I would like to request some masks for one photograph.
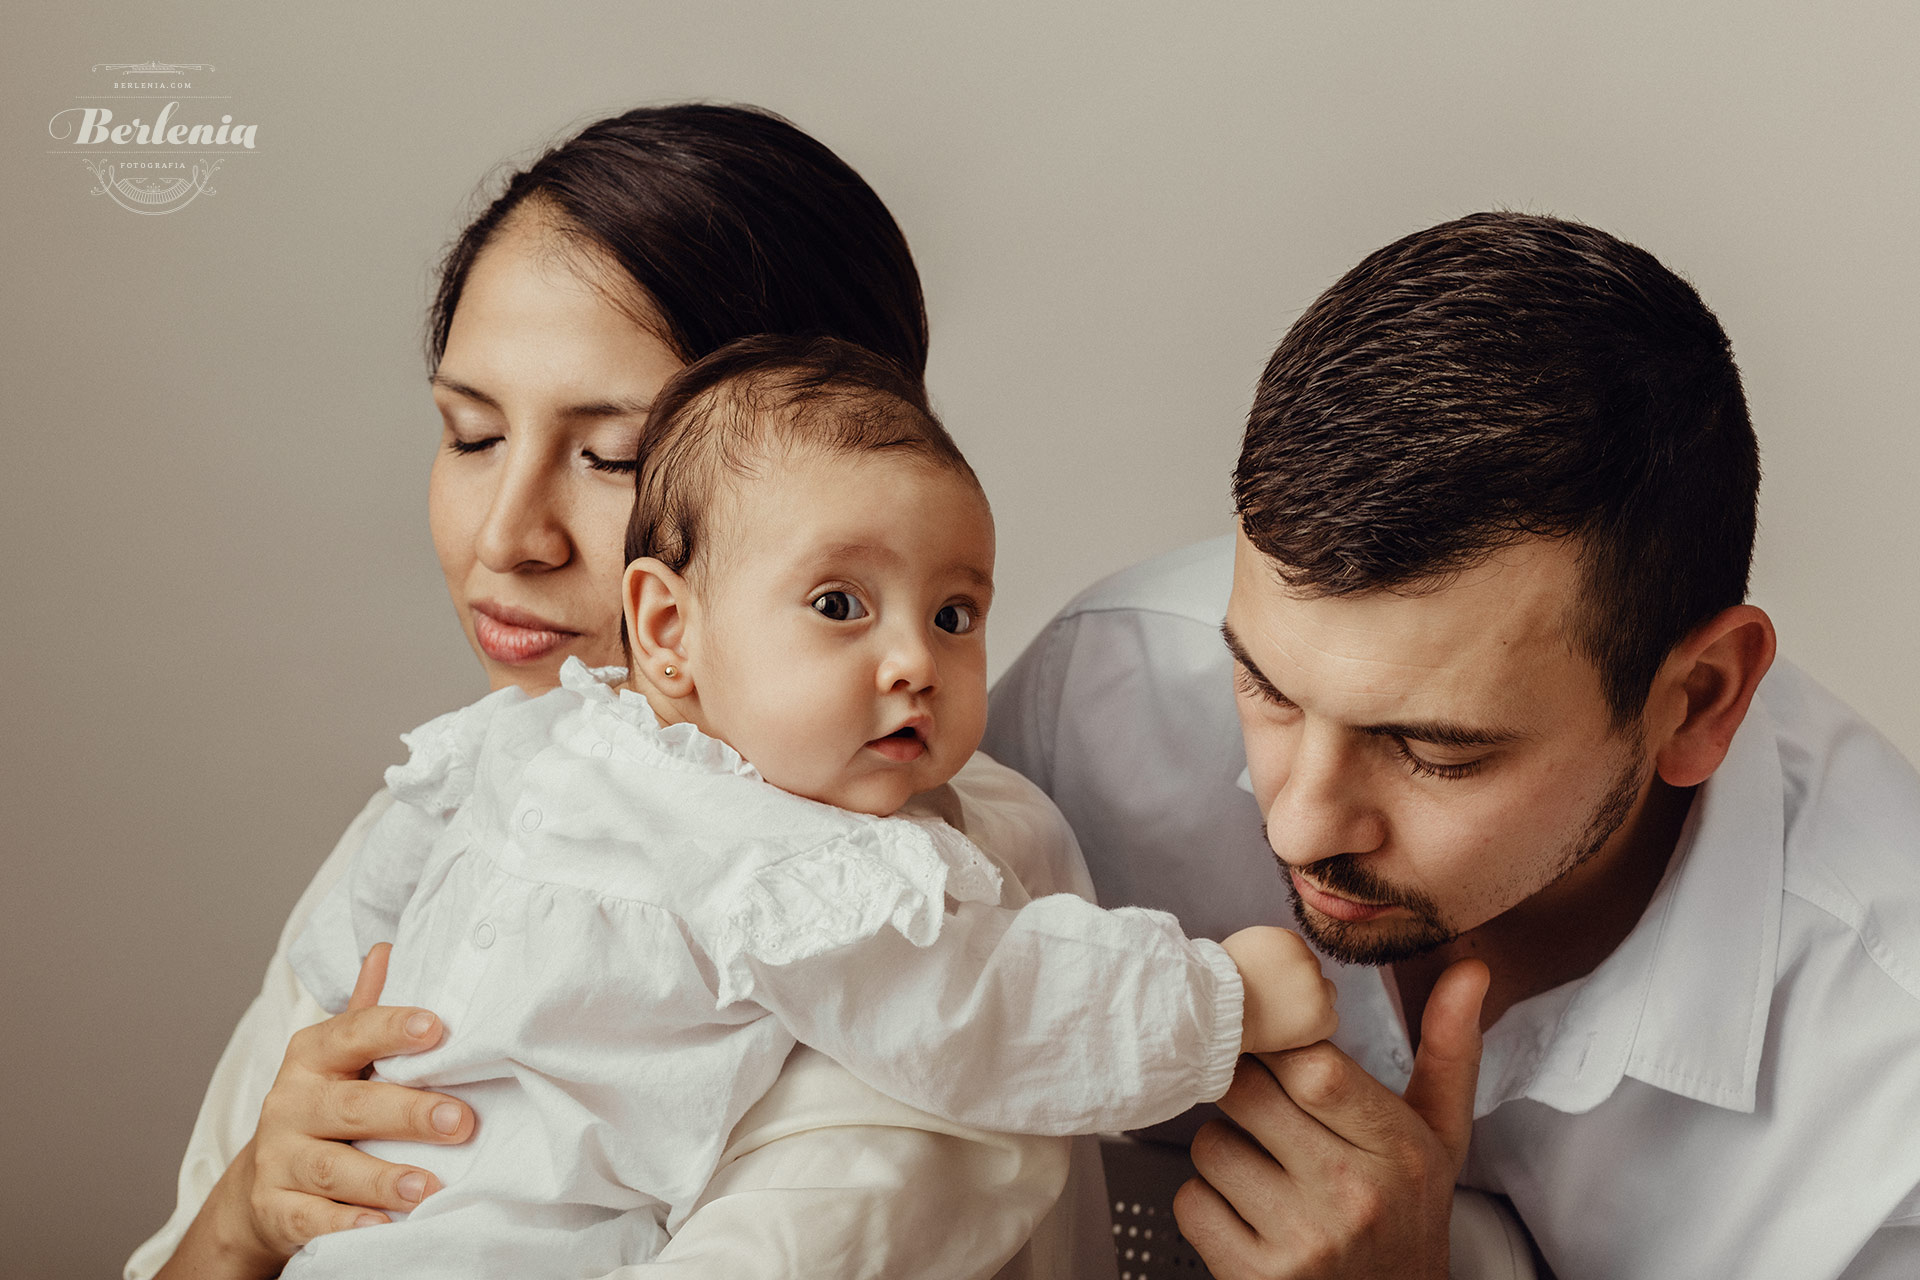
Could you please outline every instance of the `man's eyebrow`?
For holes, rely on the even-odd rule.
[[[1528,736],[1517,730],[1498,728],[1477,728],[1444,721],[1392,723],[1359,726],[1359,731],[1372,736],[1405,739],[1445,747],[1465,749],[1487,748],[1509,744]]]
[[[1438,746],[1463,749],[1485,748],[1503,745],[1528,737],[1527,733],[1511,728],[1469,726],[1449,721],[1419,721],[1415,722],[1395,722],[1354,726],[1357,731],[1375,737],[1406,739]],[[1223,621],[1221,629],[1223,637],[1237,664],[1264,696],[1281,705],[1294,706],[1293,701],[1280,691],[1254,663],[1230,626]]]
[[[571,418],[645,417],[651,410],[652,402],[642,397],[590,401],[568,406],[561,411],[561,416]],[[480,389],[441,374],[435,374],[429,379],[432,385],[443,388],[502,412],[502,406],[495,398]]]
[[[1271,701],[1284,706],[1296,705],[1277,688],[1253,661],[1229,623],[1222,621],[1221,632],[1227,648],[1242,671],[1261,693]]]

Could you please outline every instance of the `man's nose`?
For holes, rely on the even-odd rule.
[[[1371,852],[1385,842],[1385,822],[1369,795],[1363,754],[1330,727],[1326,731],[1304,730],[1290,760],[1285,777],[1266,813],[1267,840],[1277,857],[1289,866],[1304,867],[1333,855]]]
[[[531,449],[517,448],[511,439],[506,443],[505,460],[497,474],[498,482],[476,540],[476,554],[483,566],[497,573],[537,571],[560,567],[571,557],[571,542],[566,522],[560,469]]]
[[[932,688],[938,680],[938,663],[929,639],[921,626],[905,624],[888,628],[883,638],[884,650],[876,673],[878,686],[882,692],[902,691],[921,692]]]

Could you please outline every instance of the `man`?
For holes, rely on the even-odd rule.
[[[1118,574],[1069,605],[998,685],[987,749],[1050,791],[1080,835],[1103,902],[1172,909],[1192,932],[1213,935],[1290,915],[1331,962],[1343,1022],[1332,1044],[1242,1064],[1219,1121],[1201,1129],[1176,1211],[1183,1230],[1219,1276],[1445,1276],[1448,1202],[1455,1182],[1507,1197],[1558,1277],[1920,1277],[1920,780],[1889,744],[1775,653],[1772,623],[1744,599],[1754,528],[1758,457],[1728,339],[1694,291],[1642,250],[1572,222],[1499,212],[1416,233],[1368,257],[1295,323],[1262,376],[1234,481],[1239,533]]]

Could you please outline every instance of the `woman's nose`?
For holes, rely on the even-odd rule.
[[[1304,867],[1333,855],[1371,852],[1385,842],[1385,822],[1368,797],[1364,754],[1337,740],[1334,730],[1320,735],[1307,730],[1296,745],[1286,775],[1265,816],[1269,843],[1277,857],[1288,866]]]
[[[477,535],[476,554],[481,563],[496,573],[540,571],[560,567],[571,557],[572,547],[566,523],[560,471],[529,450],[516,450],[509,441],[505,461],[498,474],[498,484]]]
[[[882,692],[896,691],[920,692],[934,687],[938,676],[938,664],[928,639],[919,627],[900,626],[890,629],[886,639],[886,647],[877,671],[878,683]]]

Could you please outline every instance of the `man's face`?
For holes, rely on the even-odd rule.
[[[1240,536],[1226,629],[1236,659],[1237,697],[1252,782],[1272,848],[1288,874],[1302,931],[1328,954],[1347,963],[1391,964],[1434,948],[1507,912],[1604,849],[1642,799],[1652,766],[1636,728],[1616,732],[1594,666],[1574,645],[1565,620],[1581,586],[1575,546],[1563,539],[1529,539],[1419,595],[1376,592],[1345,598],[1308,598],[1283,587],[1265,557]]]

